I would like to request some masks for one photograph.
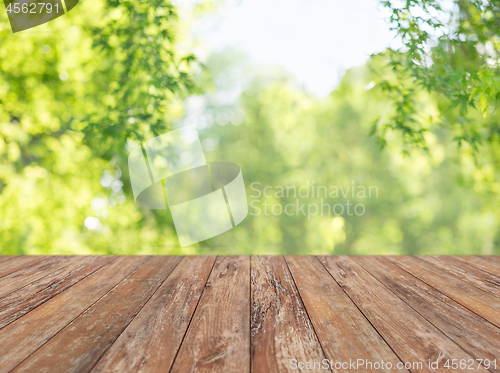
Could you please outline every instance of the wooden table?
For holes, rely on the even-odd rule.
[[[500,372],[500,257],[453,257],[239,256],[150,256],[35,256],[31,257],[0,257],[0,372],[288,372],[300,371],[371,372]]]

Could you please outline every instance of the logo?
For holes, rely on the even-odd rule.
[[[203,151],[197,131],[194,126],[186,126],[159,136],[144,143],[144,153],[142,147],[135,148],[129,156],[128,161],[131,183],[136,204],[140,207],[151,209],[166,209],[168,203],[181,246],[185,246],[205,240],[221,234],[242,222],[248,214],[248,207],[245,187],[240,167],[234,163],[224,162],[213,162],[207,163]]]
[[[48,22],[63,15],[73,9],[78,4],[79,0],[4,0],[4,2],[13,33],[15,33],[35,27]]]

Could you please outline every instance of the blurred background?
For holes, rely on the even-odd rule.
[[[42,26],[12,34],[6,12],[0,9],[0,254],[417,254],[500,254],[499,94],[500,7],[493,1],[432,1],[320,0],[162,1],[83,0],[68,14]],[[229,161],[240,165],[247,190],[250,214],[239,226],[217,237],[181,249],[169,210],[148,210],[137,207],[132,194],[127,164],[128,153],[146,140],[185,125],[196,125],[208,161]],[[364,213],[307,213],[307,206],[362,204]],[[312,185],[327,187],[328,197],[313,194],[293,196],[285,190]],[[295,208],[288,215],[282,210],[287,204],[306,205],[305,215]]]

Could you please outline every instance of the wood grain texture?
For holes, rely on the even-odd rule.
[[[176,355],[216,258],[198,256],[200,257],[186,257],[179,264],[150,300],[106,353],[92,371],[93,373],[128,372],[142,373],[147,372],[168,372]]]
[[[19,270],[41,262],[50,258],[51,257],[45,256],[18,256],[13,259],[0,264],[0,281],[4,277]]]
[[[500,300],[491,294],[472,285],[416,257],[404,256],[394,257],[390,255],[387,259],[439,291],[453,299],[483,318],[500,327]]]
[[[0,299],[0,329],[29,312],[41,304],[57,295],[100,268],[111,261],[113,257],[104,257],[91,256],[84,257],[50,274],[49,275],[5,296]]]
[[[101,299],[74,320],[67,326],[14,369],[13,372],[31,372],[36,371],[42,373],[77,373],[90,371],[102,355],[118,337],[147,301],[169,275],[181,259],[180,257],[152,257],[140,266]]]
[[[326,358],[334,362],[348,362],[354,359],[361,359],[376,362],[386,361],[392,363],[393,369],[365,369],[366,372],[406,372],[406,369],[396,369],[396,365],[400,360],[344,292],[316,257],[309,257],[285,256],[286,260],[299,292],[324,351]],[[346,369],[337,369],[333,368],[333,372],[355,372],[360,370]]]
[[[0,278],[0,298],[33,282],[38,280],[79,259],[81,257],[75,256],[58,256],[56,257],[50,257],[40,261],[40,262],[21,269],[15,272]]]
[[[488,359],[492,361],[498,358],[498,351],[500,351],[500,329],[475,314],[452,299],[443,294],[381,257],[369,257],[361,256],[352,258],[396,295],[420,314],[476,359]],[[497,369],[491,368],[491,372],[500,372],[500,364]]]
[[[361,311],[403,361],[408,362],[421,362],[423,366],[411,369],[412,372],[450,372],[443,366],[447,359],[463,359],[468,360],[473,358],[433,325],[391,292],[387,288],[351,259],[345,256],[338,257],[321,257],[320,260]],[[433,362],[438,361],[440,365],[438,369],[432,369],[427,366],[429,361]],[[457,372],[467,372],[458,368]],[[483,368],[477,371],[487,372]]]
[[[499,298],[500,298],[500,278],[494,275],[448,256],[422,256],[418,258],[423,260],[446,272],[447,272],[476,287],[492,294]]]
[[[147,257],[120,257],[79,282],[62,293],[39,306],[27,314],[0,330],[0,372],[8,372],[20,363],[78,316],[115,286],[147,259]]]
[[[198,305],[194,314],[171,371],[181,373],[206,372],[243,373],[250,372],[250,258],[241,256],[218,257]]]
[[[497,262],[495,263],[500,264],[500,256],[498,255],[484,255],[480,256],[480,257],[485,259],[491,262]]]
[[[20,256],[2,256],[4,255],[0,256],[0,264],[1,264],[10,260],[18,258]]]
[[[500,263],[490,260],[488,260],[488,257],[482,256],[453,256],[454,259],[465,263],[476,268],[480,269],[484,271],[492,274],[500,278]]]
[[[322,361],[325,357],[303,304],[283,257],[271,257],[257,256],[251,258],[251,292],[252,296],[251,317],[251,336],[252,340],[251,361],[252,372],[287,372],[292,371],[290,361],[294,359],[301,361]]]
[[[361,257],[261,256],[125,257],[12,257],[7,260],[0,256],[0,284],[6,292],[0,299],[0,372],[63,372],[122,373],[191,372],[256,373],[302,371],[325,371],[325,360],[337,372],[449,372],[472,371],[461,367],[449,370],[443,366],[447,359],[471,360],[485,358],[498,363],[490,365],[489,372],[500,372],[500,327],[494,323],[499,320],[500,300],[499,295],[500,257]],[[429,361],[440,361],[439,369],[427,369]],[[474,364],[474,372],[485,372]],[[400,362],[410,363],[407,371]]]

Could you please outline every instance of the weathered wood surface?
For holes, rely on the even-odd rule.
[[[0,256],[0,263],[1,263],[5,262],[9,260],[15,259],[19,256]]]
[[[12,371],[17,372],[35,372],[65,373],[88,371],[95,365],[103,354],[123,331],[161,284],[166,279],[181,258],[175,257],[167,258],[158,257],[150,258],[122,281],[107,294],[78,317],[51,339],[50,343],[44,345]],[[54,360],[58,361],[57,365],[53,364]]]
[[[249,372],[250,365],[250,257],[218,257],[206,285],[198,306],[195,312],[173,365],[171,372]]]
[[[111,261],[112,257],[105,257],[89,256],[76,261],[67,266],[60,269],[43,278],[32,283],[0,299],[0,329],[27,313],[41,304],[57,295]]]
[[[251,282],[252,296],[251,319],[251,366],[253,372],[282,372],[288,369],[290,360],[295,359],[302,361],[322,361],[325,357],[321,347],[285,261],[282,257],[268,257],[258,256],[251,259]]]
[[[500,298],[500,277],[494,275],[480,269],[474,267],[467,263],[454,259],[451,257],[440,257],[430,256],[428,257],[420,257],[420,259],[429,263],[444,271],[454,275],[460,278],[464,281],[476,287],[492,294]]]
[[[28,266],[4,276],[0,280],[0,297],[2,297],[33,282],[50,274],[58,269],[63,267],[77,260],[79,257],[64,256],[62,257],[51,257],[45,258]],[[9,266],[9,262],[5,262],[4,266]]]
[[[8,372],[25,360],[77,317],[119,283],[143,262],[146,258],[128,257],[122,257],[115,260],[57,296],[39,306],[19,319],[0,330],[0,372]],[[54,360],[54,364],[59,363]]]
[[[118,373],[127,371],[138,372],[167,372],[170,368],[176,355],[207,280],[214,263],[216,257],[194,257],[183,259],[143,309],[101,359],[92,372],[114,372]]]
[[[287,372],[306,371],[329,372],[500,372],[500,259],[496,257],[433,257],[259,256],[222,256],[166,257],[156,256],[110,257],[103,256],[17,257],[0,256],[0,372],[225,372]],[[477,364],[485,358],[488,366]]]
[[[38,256],[25,256],[15,257],[3,256],[0,262],[0,279],[23,268],[28,267],[31,265],[40,263],[44,260],[48,259],[50,257]],[[14,260],[9,263],[4,263],[10,260]]]
[[[287,256],[286,259],[298,289],[326,355],[329,360],[343,362],[355,359],[361,359],[365,361],[384,361],[396,366],[399,359],[375,329],[346,294],[338,283],[334,281],[328,272],[316,257],[299,257]],[[362,370],[368,372],[385,371],[389,373],[390,369],[377,369],[368,367]],[[334,369],[334,371],[356,371],[351,369]],[[403,368],[398,371],[407,371]]]
[[[473,285],[466,281],[461,277],[449,273],[419,258],[406,256],[394,257],[386,257],[396,265],[417,277],[442,293],[448,296],[469,309],[473,312],[489,321],[500,328],[500,299],[496,297],[492,294]]]
[[[473,267],[480,269],[484,271],[495,275],[500,278],[500,262],[495,262],[493,257],[468,256],[452,256],[453,259],[461,261],[470,265]],[[446,257],[441,257],[444,258]]]
[[[322,257],[321,261],[344,290],[400,358],[404,361],[423,363],[421,368],[410,370],[417,372],[444,372],[449,370],[445,368],[433,369],[425,365],[430,361],[444,362],[451,359],[468,360],[473,358],[464,351],[424,318],[400,299],[395,297],[384,285],[377,281],[367,272],[350,258],[343,256],[338,257]]]
[[[452,299],[436,290],[420,280],[381,257],[356,257],[352,258],[397,296],[441,331],[449,338],[476,359],[486,358],[492,360],[496,359],[500,350],[500,329],[475,314]],[[489,369],[495,372],[500,372],[500,365],[495,369]]]

